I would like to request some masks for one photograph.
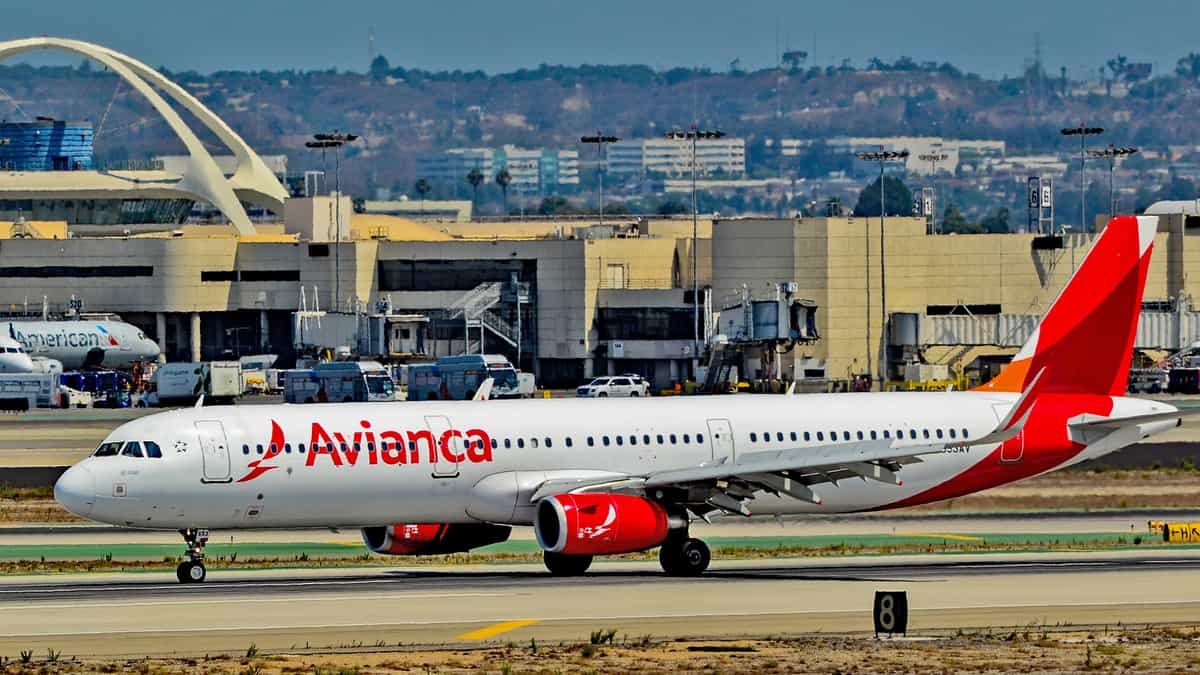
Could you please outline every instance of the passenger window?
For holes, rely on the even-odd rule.
[[[565,437],[565,444],[568,448],[573,446],[573,440],[572,438],[568,436],[569,437]]]
[[[936,437],[941,440],[943,437],[943,430],[939,428],[935,430]]]
[[[704,438],[703,434],[697,434],[696,437],[696,441],[698,444],[702,444],[704,442]]]
[[[518,438],[517,441],[517,447],[522,450],[525,446],[524,439],[522,438]]]
[[[757,434],[754,432],[750,432],[749,438],[750,437],[750,442],[756,442],[757,440]]]
[[[776,440],[780,442],[784,442],[784,436],[783,432],[777,432],[776,435]]]
[[[619,435],[617,435],[616,437],[615,435],[616,444],[619,446],[623,445],[623,437]]]
[[[965,439],[969,438],[968,430],[964,427],[962,430],[962,437],[965,441]]]
[[[915,429],[910,429],[909,434],[910,438],[912,439],[916,439],[917,437],[917,433]]]
[[[791,441],[795,442],[798,440],[798,436],[797,432],[793,431],[791,432],[790,433],[790,437]]]
[[[504,447],[507,449],[511,449],[512,445],[511,443],[511,439],[505,437],[504,442]]]
[[[146,441],[144,445],[146,456],[150,458],[161,458],[162,454],[160,446],[156,442],[150,441]]]
[[[244,444],[243,447],[243,454],[245,455],[249,455],[250,453],[250,449],[249,445]]]
[[[811,439],[811,437],[810,432],[805,431],[804,433],[803,431],[803,440],[808,443]]]
[[[816,431],[816,436],[818,441],[823,441],[824,437],[823,432],[818,431],[817,433]]]
[[[873,440],[877,440],[877,433],[875,430],[871,430],[870,433],[870,439]]]
[[[952,439],[956,438],[956,430],[950,427],[949,432],[949,437]]]
[[[650,443],[650,437],[647,433],[645,436],[644,434],[642,440],[644,445],[649,445]]]
[[[669,435],[669,440],[671,444],[677,444],[677,437],[674,433]]]
[[[143,456],[140,442],[131,441],[126,443],[121,454],[124,456],[142,458]]]
[[[550,437],[545,437],[545,447],[547,448],[551,448],[552,446],[552,438]]]
[[[298,449],[299,453],[304,454],[306,451],[306,446],[304,443],[300,443],[299,445],[298,443]]]
[[[662,434],[657,434],[656,439],[657,443],[660,445],[664,444],[664,438]]]
[[[586,440],[586,442],[587,446],[592,447],[594,446],[594,437],[590,436],[588,436]]]
[[[926,440],[930,438],[930,433],[928,429],[923,429],[923,436]]]
[[[354,450],[356,453],[361,452],[361,444],[358,442],[354,442],[353,445]]]
[[[883,432],[883,438],[886,439],[890,439],[890,430],[884,429]]]
[[[610,438],[606,435],[602,437],[602,441],[603,445],[607,447],[608,446],[610,445]]]
[[[497,439],[493,438],[490,441],[490,442],[492,449],[497,449],[499,444],[498,443]]]
[[[843,431],[843,440],[848,441],[849,441],[851,437],[850,432],[846,431]]]
[[[630,445],[637,445],[638,440],[636,435],[630,435],[629,438]]]
[[[537,448],[539,447],[539,443],[538,439],[535,437],[530,439],[531,448]]]
[[[290,454],[292,451],[292,447],[290,443],[284,443],[284,449],[285,453]],[[373,451],[374,449],[374,445],[369,443],[369,448]]]
[[[689,434],[684,434],[683,433],[682,438],[684,444],[690,443],[690,441]]]
[[[270,444],[269,449],[270,454],[277,454],[279,450],[278,446],[274,443]]]
[[[264,454],[264,447],[260,444],[261,445],[256,445],[256,453],[260,455]]]
[[[857,432],[857,439],[860,440],[864,440],[864,436],[863,432],[860,430],[858,431]]]

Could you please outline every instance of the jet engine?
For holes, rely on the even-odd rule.
[[[433,555],[465,552],[477,548],[506,541],[511,533],[511,527],[482,523],[472,524],[404,524],[363,528],[361,531],[365,545],[373,552],[386,555]]]
[[[686,522],[681,518],[672,518],[660,504],[642,497],[630,495],[581,493],[557,495],[543,499],[538,504],[534,528],[538,543],[546,552],[570,555],[604,555],[626,553],[649,549],[664,543],[671,529],[686,527]]]

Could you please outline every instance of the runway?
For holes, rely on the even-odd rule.
[[[551,578],[535,565],[356,570],[212,572],[207,583],[188,587],[174,582],[172,573],[8,578],[0,580],[0,654],[14,656],[22,649],[63,649],[66,656],[123,656],[244,652],[252,642],[261,650],[281,650],[499,642],[585,641],[593,630],[612,629],[631,637],[723,637],[870,632],[872,595],[875,590],[908,590],[911,609],[910,630],[916,633],[993,627],[1195,622],[1200,615],[1200,550],[1084,554],[1007,554],[803,560],[717,561],[702,579],[667,579],[651,563],[599,562],[585,578]]]

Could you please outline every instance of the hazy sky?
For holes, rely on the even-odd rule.
[[[343,0],[55,0],[51,2],[4,2],[0,38],[13,38],[44,34],[72,37],[102,43],[154,65],[176,70],[327,68],[366,70],[369,29],[374,31],[376,52],[405,67],[481,69],[493,73],[539,64],[644,63],[660,68],[699,65],[723,69],[736,57],[746,69],[774,64],[778,47],[808,50],[822,66],[849,58],[858,66],[871,56],[947,61],[987,76],[1018,73],[1034,51],[1034,34],[1040,32],[1044,64],[1055,74],[1064,65],[1074,77],[1093,73],[1115,54],[1156,64],[1156,71],[1171,71],[1177,58],[1200,47],[1193,36],[1200,21],[1200,2],[1165,0],[1001,0],[922,0],[874,2],[847,0],[610,0],[596,4],[553,0],[457,0],[438,2]]]

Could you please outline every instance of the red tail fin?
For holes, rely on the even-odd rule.
[[[1157,226],[1157,217],[1120,216],[1111,220],[1026,343],[1006,368],[991,381],[976,389],[980,391],[1021,392],[1036,373],[1043,372],[1038,389],[1046,393],[1073,393],[1120,396],[1125,390],[1151,251]]]

